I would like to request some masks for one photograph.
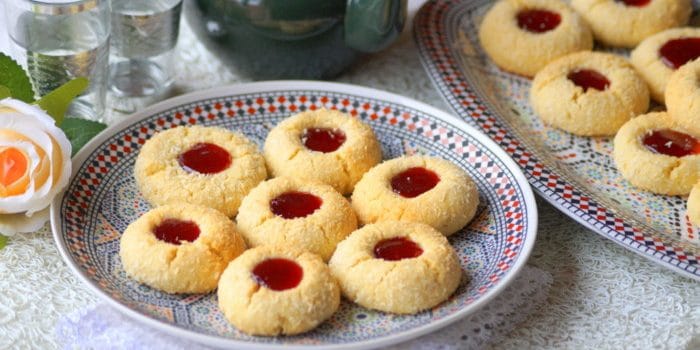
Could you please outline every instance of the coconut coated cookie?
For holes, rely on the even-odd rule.
[[[235,224],[223,214],[210,208],[185,204],[161,206],[146,213],[127,227],[120,240],[120,257],[127,275],[144,284],[169,293],[207,293],[217,288],[219,277],[230,262],[241,254],[245,249],[244,239],[237,232]]]
[[[700,182],[693,187],[688,198],[687,205],[687,215],[691,223],[696,226],[700,226]]]
[[[279,177],[262,183],[250,192],[241,205],[237,218],[238,227],[249,245],[254,247],[269,244],[292,247],[318,254],[326,261],[330,258],[338,243],[358,227],[356,216],[349,202],[329,185],[283,177]]]
[[[462,273],[458,258],[446,238],[433,228],[421,223],[387,221],[365,226],[340,243],[329,264],[332,273],[338,280],[345,297],[364,307],[381,311],[402,314],[412,314],[434,307],[449,298],[459,285]]]
[[[421,222],[430,225],[447,236],[456,232],[466,225],[474,216],[479,202],[478,194],[476,186],[469,176],[460,168],[450,162],[437,158],[421,156],[407,156],[386,161],[367,172],[356,186],[352,198],[352,205],[361,224],[366,224],[390,220]]]
[[[504,70],[529,77],[533,76],[549,62],[564,55],[583,50],[591,50],[593,46],[593,35],[585,21],[563,1],[555,0],[501,0],[494,5],[485,16],[479,28],[479,38],[482,46],[490,58],[500,67]]]
[[[680,124],[688,127],[700,125],[700,60],[696,60],[686,64],[674,72],[670,78],[665,93],[666,105],[669,116]]]
[[[676,195],[687,195],[700,178],[700,131],[697,127],[690,129],[682,127],[664,112],[657,112],[640,116],[629,121],[618,132],[614,140],[614,160],[623,177],[636,187],[659,194]]]
[[[532,107],[545,123],[577,135],[590,136],[613,135],[628,120],[647,111],[649,104],[649,92],[645,82],[624,58],[612,54],[584,51],[562,57],[549,64],[536,75],[531,86],[530,98]]]
[[[691,0],[572,0],[571,5],[586,21],[590,25],[596,40],[607,46],[633,48],[649,36],[670,28],[686,25],[692,11]]]
[[[664,97],[666,86],[673,72],[688,62],[700,57],[700,28],[684,27],[664,31],[651,36],[644,40],[631,53],[631,62],[649,85],[651,96],[657,102],[664,103]]]
[[[218,291],[219,306],[227,320],[237,328],[247,334],[270,336],[299,334],[313,329],[331,316],[338,309],[340,302],[340,290],[326,265],[319,256],[287,247],[271,246],[263,246],[248,250],[228,266],[220,279]]]
[[[265,142],[264,151],[267,164],[273,176],[284,176],[298,179],[322,182],[330,185],[343,194],[351,193],[356,183],[366,171],[381,161],[382,157],[380,145],[370,127],[359,120],[337,111],[323,109],[319,110],[302,112],[284,120],[271,130]]]
[[[267,177],[264,159],[254,144],[242,136],[222,128],[193,126],[189,127],[179,127],[160,132],[147,141],[142,148],[135,163],[135,178],[140,191],[149,202],[155,205],[178,203],[198,204],[216,209],[230,217],[235,216],[243,198],[250,190]]]

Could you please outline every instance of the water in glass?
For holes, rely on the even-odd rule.
[[[67,114],[71,116],[95,120],[102,120],[104,116],[107,81],[110,25],[106,20],[109,16],[109,8],[105,1],[98,2],[96,6],[82,11],[77,6],[70,10],[61,11],[57,6],[51,8],[54,13],[28,10],[15,10],[16,17],[9,27],[9,32],[16,56],[27,69],[38,97],[45,95],[75,77],[87,77],[90,81],[88,89],[71,106]],[[41,5],[36,5],[33,9],[42,9]]]
[[[172,53],[178,38],[182,0],[112,0],[112,30],[110,74],[111,89],[116,95],[131,97],[148,96],[161,93],[171,85],[172,81],[171,67]]]

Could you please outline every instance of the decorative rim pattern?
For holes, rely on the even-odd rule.
[[[460,22],[467,11],[491,3],[486,1],[433,0],[425,4],[414,19],[414,38],[418,46],[422,63],[431,79],[451,108],[466,121],[482,130],[511,156],[525,173],[530,183],[539,194],[562,212],[588,228],[634,252],[687,277],[700,280],[699,256],[680,247],[647,228],[639,228],[617,213],[614,208],[601,205],[601,201],[583,190],[549,163],[545,162],[527,146],[528,140],[524,137],[520,138],[513,128],[495,113],[484,97],[474,88],[458,63],[461,52],[458,43],[460,32]]]
[[[459,120],[424,104],[399,96],[376,90],[340,84],[307,82],[268,82],[241,85],[210,90],[165,101],[111,127],[93,140],[74,159],[75,172],[65,193],[54,201],[51,211],[54,236],[64,259],[77,275],[102,297],[128,315],[168,332],[214,346],[242,346],[267,349],[281,346],[297,348],[362,348],[386,345],[406,340],[442,327],[474,311],[498,294],[512,279],[525,263],[534,243],[537,221],[534,199],[524,176],[512,160],[488,138]],[[173,299],[177,302],[195,303],[209,296],[162,296],[154,302],[150,293],[146,299],[131,300],[123,288],[130,288],[119,277],[119,268],[99,260],[109,253],[113,254],[119,235],[118,229],[102,229],[100,221],[103,202],[111,182],[126,181],[118,176],[130,170],[139,147],[156,131],[180,125],[197,124],[230,126],[238,120],[244,120],[255,129],[267,120],[278,120],[293,112],[321,107],[338,109],[368,121],[379,134],[401,133],[417,143],[434,144],[432,151],[441,156],[458,155],[458,162],[480,181],[481,194],[490,204],[488,217],[494,221],[485,223],[494,234],[496,256],[483,269],[484,275],[474,275],[458,297],[414,320],[373,338],[328,336],[320,332],[294,337],[272,338],[247,337],[231,331],[223,332],[232,339],[191,324],[185,310],[177,309],[162,311],[162,307]],[[129,223],[119,218],[113,220],[113,226],[124,226]]]

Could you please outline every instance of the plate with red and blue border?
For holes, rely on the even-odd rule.
[[[241,84],[195,93],[164,101],[110,127],[90,142],[73,160],[73,175],[65,192],[52,203],[51,215],[54,237],[62,256],[74,273],[96,293],[125,314],[163,331],[205,344],[224,347],[264,349],[355,349],[379,347],[407,340],[443,327],[475,311],[494,297],[517,275],[526,262],[535,241],[537,225],[537,209],[530,187],[518,166],[490,139],[458,118],[414,100],[387,92],[344,84],[296,81]],[[365,309],[345,300],[336,314],[315,330],[301,335],[282,337],[258,337],[246,335],[227,323],[217,306],[216,294],[175,295],[164,293],[138,283],[126,276],[119,258],[119,239],[126,226],[151,208],[139,192],[133,174],[134,162],[143,144],[157,132],[182,125],[199,125],[223,127],[243,134],[261,147],[270,128],[281,120],[298,112],[322,108],[340,110],[369,124],[378,136],[386,159],[408,154],[423,154],[444,158],[463,168],[477,183],[481,203],[475,218],[466,228],[448,238],[458,254],[465,276],[457,291],[449,300],[434,308],[415,315],[393,315]]]
[[[686,198],[653,194],[633,188],[617,171],[612,155],[612,138],[592,138],[576,136],[544,125],[530,108],[529,101],[530,80],[501,70],[488,58],[479,43],[478,27],[486,12],[494,3],[489,0],[435,0],[427,3],[420,9],[414,20],[414,36],[424,68],[447,103],[460,118],[484,132],[512,157],[523,171],[535,191],[562,212],[593,231],[654,262],[686,277],[700,280],[700,229],[690,223],[686,214]],[[626,55],[625,50],[616,50],[618,54]]]

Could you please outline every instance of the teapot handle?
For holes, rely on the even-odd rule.
[[[400,34],[406,21],[406,0],[347,0],[344,27],[345,37],[345,41],[347,45],[360,51],[369,53],[379,51],[389,46]]]

